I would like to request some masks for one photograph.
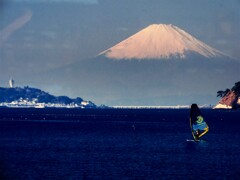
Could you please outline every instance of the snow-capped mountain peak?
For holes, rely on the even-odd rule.
[[[163,24],[153,24],[135,34],[112,47],[100,53],[99,55],[103,55],[108,58],[115,59],[167,59],[171,57],[185,58],[188,53],[195,53],[203,56],[207,58],[218,57],[224,56],[224,54],[217,50],[209,46],[197,39],[192,36],[188,33],[174,25],[170,24],[169,25]]]

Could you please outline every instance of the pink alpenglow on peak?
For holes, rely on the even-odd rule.
[[[111,59],[118,59],[116,60],[125,59],[168,59],[172,57],[175,57],[183,59],[186,58],[187,53],[193,53],[201,55],[207,58],[210,58],[226,56],[221,52],[207,45],[176,26],[169,24],[170,25],[162,24],[153,24],[140,31],[135,34],[112,47],[104,51],[99,54]]]

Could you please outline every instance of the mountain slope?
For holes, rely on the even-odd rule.
[[[71,93],[75,96],[79,94],[90,99],[99,104],[114,105],[171,105],[196,103],[201,104],[215,104],[217,100],[215,92],[220,88],[238,80],[240,68],[240,64],[236,61],[232,61],[222,53],[210,47],[173,25],[152,25],[113,47],[101,53],[96,57],[75,63],[66,67],[55,71],[48,74],[46,78],[41,78],[45,81],[47,80],[55,83],[62,88],[71,87]]]
[[[173,25],[158,24],[154,24],[149,26],[123,41],[112,47],[104,51],[99,54],[111,59],[168,59],[173,57],[180,58],[185,58],[189,53],[193,53],[198,54],[207,58],[213,58],[225,56],[224,54],[217,50],[209,46],[197,39],[192,36],[183,30]]]

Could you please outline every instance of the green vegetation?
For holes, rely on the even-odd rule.
[[[233,86],[231,90],[235,92],[236,93],[238,94],[236,95],[240,95],[240,81],[238,82],[236,82],[234,86]]]
[[[14,88],[0,88],[0,104],[1,102],[5,102],[9,103],[13,101],[16,101],[20,99],[31,101],[36,101],[40,103],[59,103],[68,104],[73,103],[80,104],[83,100],[82,98],[78,97],[74,99],[72,99],[66,96],[55,96],[36,88],[32,88],[27,86],[23,88],[18,87]]]
[[[230,91],[230,89],[225,89],[227,90],[223,91],[222,90],[217,92],[217,97],[223,97],[227,95]]]
[[[227,95],[230,91],[234,91],[237,95],[240,95],[240,81],[238,82],[234,83],[236,84],[230,89],[232,90],[228,89],[224,90],[226,91],[221,90],[217,92],[217,97],[223,97]]]

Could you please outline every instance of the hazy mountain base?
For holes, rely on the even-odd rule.
[[[237,81],[240,68],[240,64],[227,58],[223,59],[206,59],[196,55],[192,55],[187,59],[179,59],[177,58],[161,60],[113,60],[102,57],[98,57],[84,61],[79,62],[65,68],[59,69],[50,73],[52,81],[67,87],[72,87],[72,93],[92,100],[98,104],[115,105],[166,105],[189,104],[195,102],[203,104],[216,104],[217,100],[216,95],[217,91]],[[61,74],[62,79],[60,81],[58,76]]]

